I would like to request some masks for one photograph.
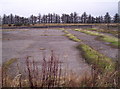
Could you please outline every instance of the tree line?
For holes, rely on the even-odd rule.
[[[42,15],[40,14],[37,16],[32,15],[29,17],[28,18],[19,16],[18,15],[14,15],[12,14],[8,15],[4,14],[2,18],[2,22],[3,26],[5,24],[11,25],[12,24],[16,26],[27,25],[33,24],[34,26],[34,24],[49,23],[120,23],[120,16],[117,12],[112,18],[108,12],[103,16],[93,17],[95,16],[89,15],[85,12],[80,16],[75,12],[74,13],[68,14],[62,14],[61,16],[58,14],[54,14],[56,13],[52,14],[50,13],[46,15]]]

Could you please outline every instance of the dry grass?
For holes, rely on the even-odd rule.
[[[0,64],[0,89],[2,86],[2,68]]]
[[[34,60],[32,61],[31,62],[27,56],[26,61],[28,75],[28,78],[30,87],[37,87],[35,86],[40,87],[51,87],[60,86],[61,71],[62,71],[61,67],[61,63],[63,63],[56,59],[56,58],[53,53],[53,50],[50,58],[50,60],[46,60],[46,59],[44,56],[41,67],[40,69],[39,66],[36,65]],[[42,75],[39,75],[40,74]]]
[[[5,86],[10,86],[11,84],[11,78],[9,74],[8,73],[9,67],[10,69],[11,65],[17,61],[17,58],[13,58],[9,60],[8,61],[3,63],[2,66],[2,86],[7,85]]]
[[[92,75],[92,79],[91,77],[86,84],[87,84],[88,82],[89,86],[94,87],[118,87],[119,82],[118,80],[120,73],[119,74],[119,69],[116,68],[120,65],[119,64],[118,62],[115,62],[111,59],[107,57],[102,54],[101,54],[89,46],[83,43],[81,43],[77,48],[81,50],[82,50],[82,54],[88,64],[92,65],[92,69],[91,71]],[[85,81],[84,78],[83,81]],[[82,85],[86,86],[83,84],[82,84]]]
[[[65,27],[70,27],[75,26],[75,27],[79,26],[77,27],[82,26],[88,27],[86,26],[93,27],[91,26],[96,26],[100,27],[98,26],[104,27],[102,26],[107,26],[107,24],[92,24],[78,23],[70,23],[72,24],[68,23],[69,24],[63,23],[42,23],[40,24],[36,24],[32,25],[34,24],[26,25],[18,26],[14,26],[12,23],[11,26],[7,25],[2,25],[3,30],[4,29],[8,29],[6,28],[10,29],[21,28],[28,28],[26,27],[31,28],[42,28],[40,27],[45,28],[51,28],[49,27],[53,28],[52,27],[56,28]],[[115,26],[118,24],[109,24],[109,26]],[[113,31],[112,33],[114,33]]]
[[[71,73],[67,71],[66,70],[64,74],[64,70],[62,68],[62,64],[65,62],[61,62],[55,55],[53,51],[51,51],[51,54],[50,59],[46,59],[45,54],[42,61],[36,61],[31,57],[29,56],[25,58],[26,60],[26,65],[25,69],[26,77],[23,77],[23,74],[19,71],[22,71],[18,68],[21,66],[17,64],[17,65],[19,72],[14,78],[10,77],[13,76],[8,73],[6,75],[8,76],[4,76],[2,77],[4,82],[6,82],[7,83],[3,83],[3,87],[28,87],[32,88],[39,87],[45,87],[49,88],[56,87],[117,87],[117,83],[118,83],[116,79],[117,79],[118,75],[118,71],[105,72],[103,75],[103,73],[101,74],[102,71],[100,69],[97,65],[98,64],[92,64],[91,72],[91,76],[88,76],[87,73],[82,76],[81,75],[79,76],[74,73]],[[7,64],[9,64],[8,62]]]

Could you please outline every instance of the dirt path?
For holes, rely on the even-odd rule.
[[[68,31],[76,36],[77,36],[77,38],[81,39],[84,43],[90,46],[98,51],[106,56],[107,56],[113,59],[117,59],[118,55],[118,49],[114,48],[109,47],[111,46],[105,45],[109,43],[95,40],[95,38],[98,36],[94,36],[88,35],[84,33],[76,31],[70,30],[68,30]]]
[[[21,63],[24,68],[25,64],[25,58],[26,56],[30,56],[34,57],[35,61],[40,61],[44,58],[43,57],[42,53],[45,52],[46,54],[46,56],[48,59],[51,53],[51,50],[53,50],[55,54],[63,63],[63,68],[66,68],[66,65],[69,65],[68,69],[81,76],[85,74],[85,72],[90,72],[90,67],[85,63],[83,58],[81,56],[79,50],[78,50],[75,48],[77,44],[77,43],[68,39],[67,37],[61,35],[65,34],[60,30],[54,29],[48,29],[50,30],[44,29],[16,29],[16,31],[7,32],[3,32],[3,46],[2,48],[3,52],[3,56],[2,58],[3,62],[12,58],[19,58],[19,62]]]

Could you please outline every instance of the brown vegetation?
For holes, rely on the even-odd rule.
[[[25,77],[23,77],[23,75],[20,71],[19,67],[20,67],[17,63],[17,66],[19,71],[18,76],[17,74],[14,78],[10,77],[13,75],[11,75],[3,69],[3,78],[2,76],[3,83],[2,87],[32,87],[30,88],[39,87],[73,87],[118,87],[118,81],[117,79],[119,74],[118,70],[117,70],[110,72],[110,71],[103,73],[97,65],[98,64],[91,65],[92,69],[91,70],[91,76],[87,76],[87,74],[81,77],[77,76],[73,73],[68,74],[66,70],[65,74],[64,71],[62,68],[62,62],[57,58],[53,52],[54,51],[51,51],[51,55],[49,60],[47,59],[46,58],[44,54],[43,61],[41,62],[35,62],[30,56],[26,57],[26,67],[25,72],[27,76]],[[118,66],[118,63],[117,64]],[[67,74],[69,75],[66,75]]]

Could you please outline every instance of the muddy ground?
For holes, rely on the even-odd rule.
[[[48,29],[15,29],[10,31],[10,29],[2,32],[2,63],[3,63],[12,58],[18,58],[18,62],[11,67],[10,72],[14,75],[16,75],[18,73],[16,68],[16,64],[19,63],[20,65],[20,69],[23,70],[26,65],[25,61],[27,56],[31,56],[36,62],[41,62],[43,59],[43,54],[45,54],[46,58],[46,59],[50,59],[51,51],[52,49],[57,59],[59,59],[62,63],[63,61],[62,66],[63,70],[68,69],[66,70],[70,72],[68,73],[74,73],[80,76],[87,74],[85,73],[90,74],[91,70],[91,67],[86,63],[84,58],[82,58],[82,56],[79,50],[75,47],[79,44],[80,44],[79,42],[75,42],[71,40],[70,40],[66,37],[62,35],[66,34],[61,30],[57,28],[52,29],[52,28]],[[96,36],[91,36],[84,33],[79,32],[71,30],[72,29],[67,29],[68,31],[76,36],[80,39],[86,44],[90,46],[94,49],[107,56],[113,59],[114,60],[118,58],[118,49],[112,47],[107,44],[109,43],[105,42],[96,40]]]
[[[20,63],[20,65],[21,71],[26,66],[25,61],[27,56],[32,56],[32,59],[33,57],[35,61],[40,62],[43,60],[43,54],[47,55],[46,56],[46,59],[49,59],[51,54],[51,49],[54,52],[56,57],[60,59],[59,60],[63,62],[62,66],[64,70],[65,69],[66,69],[70,72],[73,72],[78,75],[83,76],[81,75],[85,75],[85,73],[90,73],[91,69],[89,65],[85,63],[85,61],[80,54],[80,51],[76,49],[76,47],[78,44],[79,43],[69,40],[67,37],[63,36],[65,34],[61,31],[63,30],[55,29],[17,29],[13,31],[3,31],[2,36],[3,36],[2,39],[2,62],[4,62],[12,58],[20,58],[18,59],[18,63]],[[11,72],[12,74],[16,74],[16,65],[15,63],[13,68],[12,66]]]

